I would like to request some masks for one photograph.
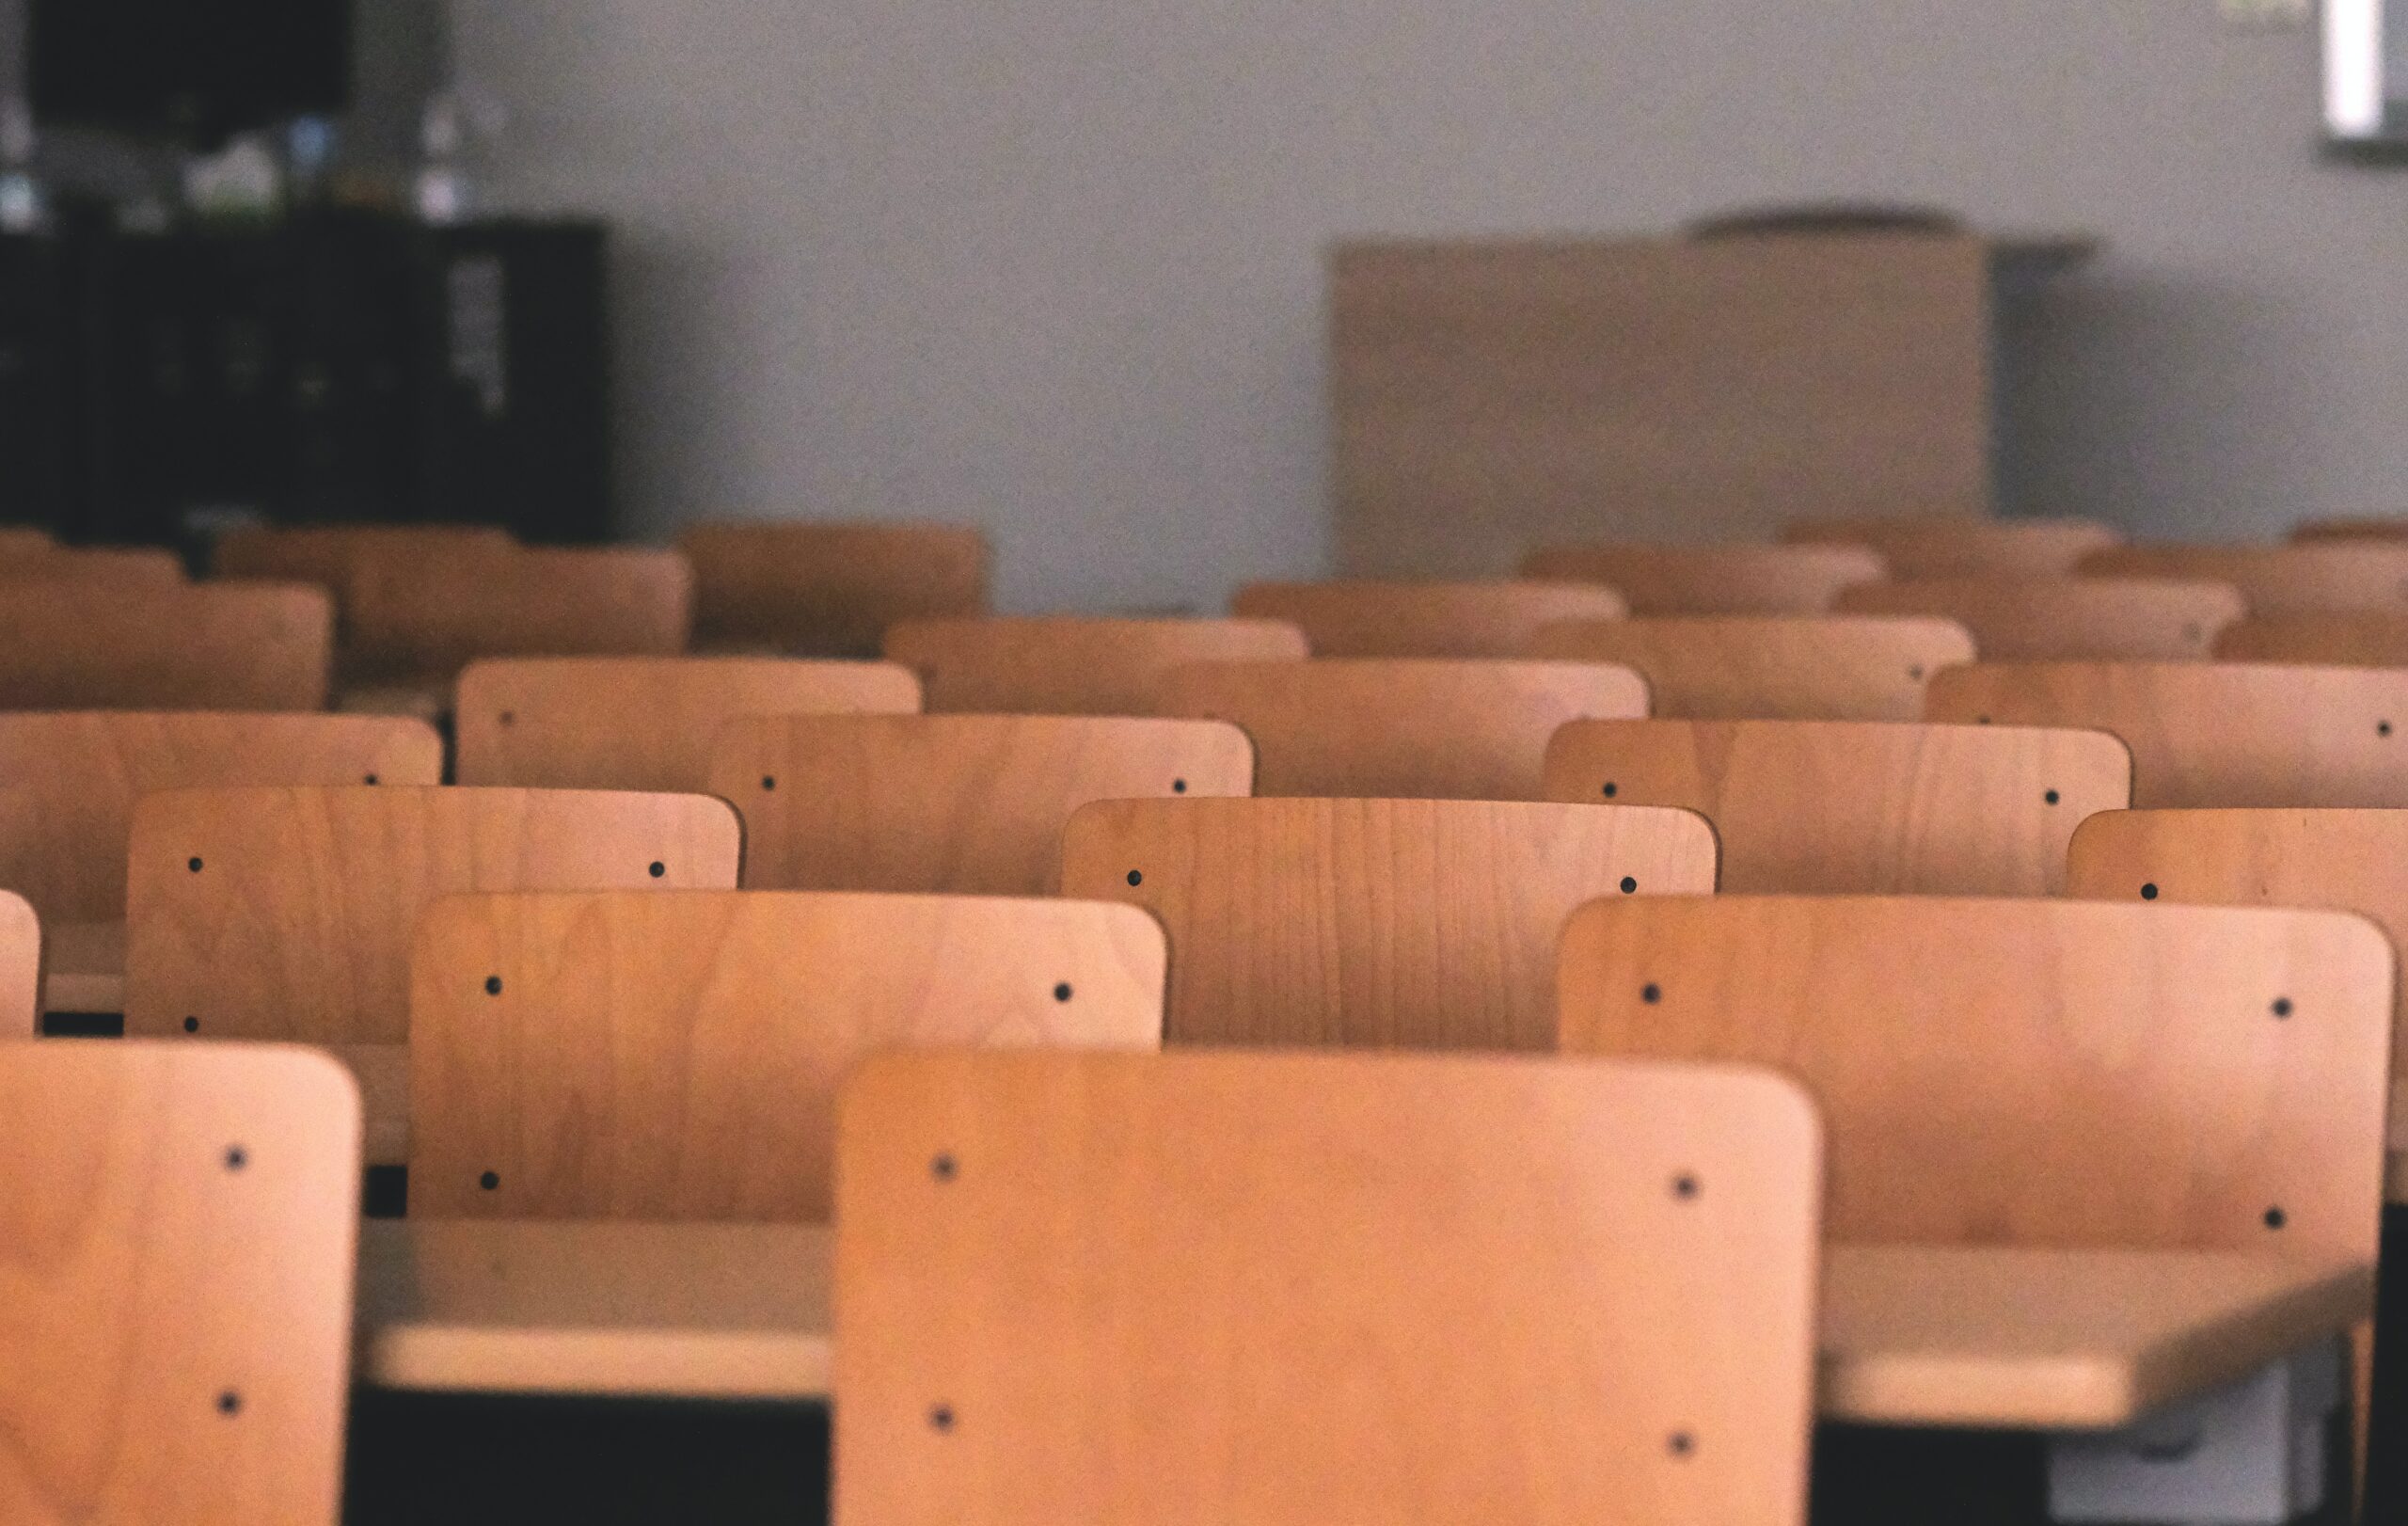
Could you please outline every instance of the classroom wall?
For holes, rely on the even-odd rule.
[[[2226,30],[2213,0],[1229,0],[1190,6],[1073,0],[456,0],[461,67],[515,112],[494,178],[515,206],[595,208],[618,219],[623,487],[633,524],[654,530],[698,513],[901,514],[985,519],[1001,543],[1004,600],[1014,608],[1210,603],[1244,576],[1312,573],[1325,564],[1323,249],[1342,234],[1659,230],[1700,212],[1767,199],[1865,197],[1947,204],[1989,228],[2097,230],[2112,253],[2052,301],[2006,403],[2022,444],[2000,473],[2018,507],[2102,515],[2147,533],[2269,533],[2302,514],[2408,508],[2408,177],[2319,164],[2313,34]]]

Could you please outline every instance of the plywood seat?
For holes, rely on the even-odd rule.
[[[883,644],[885,656],[917,674],[930,712],[1133,716],[1151,714],[1154,691],[1169,669],[1197,660],[1297,660],[1308,655],[1304,633],[1285,619],[1215,618],[989,617],[906,620],[888,627]]]
[[[1539,628],[1559,620],[1620,618],[1629,612],[1621,596],[1609,588],[1578,582],[1491,580],[1427,581],[1366,580],[1315,582],[1256,582],[1240,586],[1232,601],[1233,613],[1291,621],[1304,630],[1314,656],[1328,658],[1508,658],[1520,656]]]
[[[2137,578],[1979,576],[1861,585],[1843,591],[1833,608],[1840,613],[1872,615],[1923,615],[1951,619],[1967,628],[1985,660],[2203,660],[2210,656],[2219,634],[2246,614],[2247,605],[2237,589],[2226,583]]]
[[[2296,545],[2140,545],[2099,550],[2084,557],[2076,569],[2084,576],[2151,577],[2225,581],[2240,589],[2255,615],[2311,611],[2408,609],[2408,546],[2377,542],[2329,541]]]
[[[1828,612],[1843,588],[1883,580],[1888,570],[1878,554],[1862,547],[1751,544],[1699,546],[1597,544],[1555,546],[1533,550],[1520,564],[1524,578],[1597,582],[1617,590],[1636,615],[1807,614]]]
[[[1533,642],[1532,655],[1547,659],[1614,662],[1633,668],[1647,679],[1653,715],[1679,719],[1914,720],[1920,718],[1925,681],[1943,668],[1974,660],[1974,644],[1964,628],[1946,619],[1855,616],[1740,616],[1638,619],[1550,626]]]
[[[1840,517],[1794,520],[1782,530],[1782,541],[1794,544],[1852,545],[1868,548],[1881,557],[1890,578],[1902,580],[1964,577],[2036,578],[2068,574],[2085,553],[2121,544],[2122,534],[2102,522],[2079,518],[1989,518],[1965,515],[1909,515],[1893,517]]]
[[[986,612],[992,556],[985,534],[972,527],[937,524],[794,521],[709,522],[687,529],[677,543],[693,562],[697,579],[697,644],[704,647],[764,648],[816,657],[875,657],[887,626],[908,619],[974,615]]]
[[[325,707],[331,680],[333,609],[325,591],[300,584],[255,582],[90,584],[69,580],[0,587],[0,710],[109,708],[167,709],[313,710]]]
[[[529,656],[672,656],[687,650],[693,628],[694,574],[682,553],[643,547],[529,548],[485,547],[420,563],[386,566],[354,577],[345,598],[346,668],[356,678],[450,677],[476,658]],[[455,564],[464,554],[472,565]]]

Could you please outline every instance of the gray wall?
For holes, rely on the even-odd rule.
[[[2106,262],[2057,296],[2020,361],[2046,377],[2007,399],[2024,444],[2001,473],[2018,507],[2101,515],[2151,533],[2242,534],[2272,531],[2298,516],[2408,506],[2408,177],[2318,165],[2312,35],[2225,31],[2212,0],[454,0],[460,66],[515,113],[496,181],[522,207],[594,207],[619,219],[624,496],[641,529],[704,513],[906,514],[986,520],[1001,542],[1004,599],[1014,607],[1212,603],[1240,577],[1316,571],[1325,561],[1323,248],[1345,233],[1653,230],[1729,203],[1845,195],[1941,203],[1992,228],[2095,230],[2114,246]]]

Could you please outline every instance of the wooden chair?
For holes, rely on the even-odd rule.
[[[412,1207],[440,1216],[667,1220],[823,1221],[829,1216],[836,1085],[866,1055],[892,1047],[1159,1047],[1166,950],[1161,928],[1132,908],[1064,901],[935,896],[618,892],[454,897],[433,903],[420,926],[411,970]]]
[[[1983,658],[1993,660],[2204,660],[2210,656],[2219,633],[2245,615],[2247,607],[2238,590],[2226,583],[2144,579],[1984,577],[1866,584],[1842,591],[1834,608],[1840,613],[1867,615],[1922,615],[1951,618],[1969,631]]]
[[[2305,520],[2294,528],[2289,538],[2293,543],[2311,543],[2330,541],[2408,541],[2408,518],[2394,517],[2344,517]]]
[[[741,830],[732,807],[703,796],[491,788],[355,787],[181,789],[145,795],[136,804],[129,854],[125,1016],[127,1035],[288,1040],[329,1045],[360,1074],[372,1123],[371,1158],[383,1164],[402,1159],[410,936],[426,904],[441,894],[475,891],[736,887]]]
[[[1890,577],[1900,580],[1965,578],[2048,579],[2069,574],[2080,558],[2091,551],[2122,544],[2121,533],[2101,522],[2077,518],[1991,519],[1969,516],[1914,515],[1811,518],[1794,521],[1782,533],[1783,541],[1795,544],[1855,545],[1880,555]]]
[[[346,606],[355,674],[385,676],[452,676],[476,658],[520,656],[673,656],[686,650],[692,628],[694,573],[681,553],[657,548],[608,547],[565,548],[505,548],[469,577],[439,558],[414,567],[390,566],[353,580]]]
[[[1925,898],[1722,897],[1600,900],[1574,915],[1561,944],[1561,1046],[1574,1054],[1781,1066],[1821,1102],[1829,1138],[1828,1233],[1848,1242],[2210,1249],[2344,1254],[2372,1262],[2382,1183],[2395,959],[2387,940],[2363,918],[2323,912]]]
[[[1546,799],[1679,807],[1700,812],[1714,824],[1720,853],[1719,890],[1745,892],[2039,896],[2062,889],[2067,844],[2083,817],[2129,804],[2132,762],[2120,739],[2097,731],[1876,723],[1605,721],[1575,723],[1559,730],[1547,750]]]
[[[1878,554],[1860,547],[1742,544],[1694,547],[1599,544],[1544,548],[1524,558],[1520,571],[1527,578],[1597,582],[1615,588],[1638,615],[1811,614],[1828,612],[1842,588],[1882,580],[1888,572]]]
[[[2306,612],[2251,617],[2226,628],[2216,643],[2216,654],[2222,660],[2369,667],[2408,667],[2408,607],[2396,612]]]
[[[59,549],[59,544],[50,531],[39,527],[23,525],[0,525],[0,560],[15,565]]]
[[[1049,895],[1057,888],[1063,828],[1079,807],[1097,800],[1245,795],[1253,771],[1253,747],[1235,726],[1190,721],[1097,717],[788,717],[747,718],[724,728],[712,753],[709,790],[737,805],[747,825],[746,889],[886,891],[1018,896]]]
[[[0,589],[11,589],[28,583],[70,583],[96,592],[107,590],[143,591],[180,586],[188,582],[182,562],[173,550],[152,547],[53,547],[45,551],[12,559],[0,557]]]
[[[259,579],[313,583],[325,588],[336,604],[338,646],[347,652],[357,645],[348,606],[357,592],[390,580],[420,580],[434,575],[471,583],[480,581],[517,546],[508,531],[496,526],[371,524],[330,526],[248,526],[229,530],[212,547],[212,569],[216,578]],[[388,657],[368,652],[369,666],[394,665]]]
[[[1318,799],[1231,801],[1107,801],[1084,807],[1064,834],[1062,892],[1076,898],[1121,900],[1151,910],[1166,927],[1174,954],[1166,1039],[1182,1042],[1545,1050],[1553,1043],[1553,946],[1569,912],[1599,895],[1706,895],[1716,883],[1713,829],[1695,813],[1662,808],[1478,802]]]
[[[1228,721],[1245,728],[1257,750],[1256,794],[1526,800],[1537,795],[1546,740],[1560,725],[1576,719],[1638,717],[1648,713],[1647,686],[1629,669],[1602,662],[1341,659],[1281,663],[1201,663],[1174,670],[1163,683],[1154,707],[1161,713]]]
[[[878,655],[885,628],[905,619],[985,613],[991,556],[985,534],[973,528],[934,524],[775,522],[698,524],[685,533],[678,543],[693,561],[697,576],[697,642],[705,645],[774,648],[807,656],[855,657]]]
[[[94,586],[72,581],[14,585],[0,593],[0,710],[104,708],[314,711],[325,706],[329,684],[334,616],[325,593],[301,584],[226,583]]]
[[[884,655],[917,673],[929,711],[1126,716],[1149,714],[1154,691],[1168,669],[1196,660],[1296,660],[1308,655],[1305,636],[1293,624],[1271,619],[1132,619],[1052,616],[1026,618],[993,617],[900,621],[887,628]]]
[[[32,1039],[38,1034],[41,1009],[42,958],[42,930],[33,907],[22,896],[0,890],[0,1054],[6,1054],[8,1041]]]
[[[907,713],[918,710],[921,687],[911,673],[895,663],[725,657],[721,658],[534,658],[482,660],[469,665],[460,676],[454,722],[458,743],[457,778],[462,785],[703,791],[709,777],[711,749],[722,726],[742,716],[815,713]]]
[[[1817,1264],[1818,1124],[1798,1089],[1771,1074],[1454,1057],[1207,1054],[1122,1055],[889,1055],[848,1085],[840,1110],[835,1359],[835,1516],[848,1521],[1236,1522],[1277,1526],[1358,1521],[1795,1525],[1803,1518]]]
[[[2239,588],[2255,615],[2310,611],[2408,609],[2408,545],[2337,541],[2293,545],[2143,545],[2109,548],[2085,555],[2076,569],[2084,576],[2174,578],[2223,581]]]
[[[332,1526],[338,1518],[348,1386],[360,1150],[360,1103],[349,1078],[321,1056],[239,1045],[179,1052],[156,1043],[0,1042],[0,1276],[8,1287],[0,1355],[0,1518],[24,1526],[108,1521],[191,1526]]]
[[[2133,805],[2145,808],[2193,806],[2408,806],[2408,674],[2379,670],[2199,663],[1985,663],[1941,673],[1931,684],[1926,714],[1933,721],[2093,728],[2114,732],[2131,746],[2134,765]]]
[[[1946,619],[1851,616],[1750,616],[1626,620],[1549,627],[1532,644],[1536,657],[1624,663],[1646,677],[1655,716],[1687,719],[1912,720],[1920,718],[1925,680],[1944,667],[1974,661],[1974,644],[1964,628]]]
[[[1623,618],[1629,611],[1612,589],[1575,582],[1521,581],[1357,581],[1256,582],[1240,587],[1231,604],[1235,614],[1288,620],[1303,629],[1314,656],[1328,658],[1508,658],[1520,656],[1540,627],[1560,620]]]

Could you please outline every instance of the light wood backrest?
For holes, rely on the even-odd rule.
[[[128,845],[136,801],[145,793],[170,788],[247,785],[348,785],[430,786],[441,783],[443,744],[432,727],[415,720],[360,716],[180,712],[89,711],[0,713],[0,883],[28,898],[46,923],[118,922],[126,917]]]
[[[1972,577],[1869,584],[1843,591],[1834,608],[1841,613],[1871,615],[1926,615],[1952,619],[1968,629],[1984,660],[2207,660],[2219,633],[2245,615],[2248,607],[2238,590],[2226,583],[2147,579]]]
[[[2396,517],[2337,517],[2304,521],[2294,528],[2289,538],[2293,543],[2310,543],[2331,541],[2408,541],[2408,519]]]
[[[1253,1526],[1400,1521],[1795,1525],[1803,1518],[1817,1248],[1818,1126],[1810,1103],[1779,1077],[1733,1071],[1444,1057],[1184,1053],[1149,1057],[1046,1054],[887,1056],[863,1068],[841,1100],[834,1391],[836,1518],[894,1523],[1244,1521]]]
[[[910,618],[972,615],[986,612],[991,555],[984,533],[973,528],[930,523],[714,522],[691,527],[679,538],[697,573],[697,640],[703,644],[771,646],[808,656],[854,657],[877,655],[886,627]]]
[[[505,548],[473,576],[463,576],[440,558],[413,568],[389,568],[354,580],[346,612],[353,655],[364,671],[449,675],[479,656],[670,656],[685,651],[692,629],[694,573],[682,553],[650,547]]]
[[[1052,894],[1057,888],[1064,826],[1080,807],[1097,800],[1246,795],[1253,776],[1253,748],[1237,726],[1204,722],[1110,717],[933,716],[926,717],[759,717],[724,727],[713,751],[708,787],[743,812],[747,833],[746,888],[757,890],[844,890],[1030,896]]]
[[[411,1192],[413,1209],[441,1216],[668,1220],[823,1221],[829,1216],[836,1089],[858,1060],[887,1048],[1046,1047],[1158,1048],[1166,954],[1163,930],[1140,911],[1094,903],[945,896],[627,892],[445,898],[420,921],[413,962]]]
[[[1795,544],[1855,545],[1870,548],[1882,558],[1890,577],[1901,580],[1963,577],[2039,578],[2068,574],[2083,554],[2123,543],[2121,533],[2101,522],[2078,518],[1992,519],[1971,516],[1915,516],[1813,518],[1794,521],[1782,533],[1783,541]]]
[[[2129,805],[2132,763],[2122,741],[2103,732],[1997,726],[1781,721],[1716,723],[1651,720],[1575,723],[1558,731],[1547,751],[1545,797],[1550,800],[1681,807],[1703,814],[1717,830],[1722,892],[2031,896],[2057,894],[2064,882],[2067,843],[2084,816]]]
[[[2175,578],[2225,581],[2240,589],[2254,614],[2309,610],[2408,609],[2408,546],[2370,542],[2336,541],[2297,545],[2139,545],[2090,552],[2077,566],[2083,575]]]
[[[150,1043],[0,1042],[0,1518],[16,1526],[166,1523],[182,1526],[332,1526],[338,1518],[348,1381],[361,1137],[360,1100],[348,1076],[324,1057],[291,1049],[232,1045],[183,1050]]]
[[[2396,612],[2304,612],[2250,617],[2225,629],[2216,644],[2217,657],[2233,661],[2375,667],[2408,667],[2408,607]]]
[[[894,663],[731,657],[586,658],[491,659],[471,663],[460,676],[454,717],[459,784],[675,791],[706,789],[712,745],[723,725],[743,716],[814,713],[910,713],[919,709],[921,689],[911,672]]]
[[[727,803],[702,796],[490,788],[355,787],[181,789],[145,795],[136,805],[130,851],[125,1023],[128,1034],[291,1040],[335,1044],[401,1044],[407,1037],[409,943],[419,915],[436,895],[469,891],[736,887],[741,829]]]
[[[2095,728],[2114,732],[2131,747],[2134,765],[2133,805],[2145,808],[2189,806],[2408,806],[2408,674],[2384,670],[2209,663],[1983,663],[1941,674],[1931,685],[1926,714],[1934,721]]]
[[[0,591],[0,709],[147,708],[176,709],[312,710],[325,707],[330,679],[333,630],[332,605],[323,590],[299,584],[222,583],[99,586],[71,582],[16,584]]]
[[[16,893],[0,891],[0,1046],[10,1041],[35,1038],[41,1011],[42,938],[40,924],[31,904]]]
[[[930,712],[1133,716],[1151,713],[1153,693],[1166,672],[1184,662],[1202,660],[1298,660],[1308,655],[1304,634],[1287,621],[1267,619],[1105,618],[1052,616],[910,620],[888,627],[883,646],[887,658],[917,673]]]
[[[1318,582],[1256,582],[1240,587],[1231,602],[1234,614],[1290,620],[1304,630],[1313,655],[1321,657],[1506,658],[1520,656],[1539,628],[1558,620],[1621,618],[1629,612],[1621,596],[1608,588],[1581,582],[1345,580]]]
[[[1914,720],[1920,717],[1925,680],[1944,667],[1974,660],[1973,640],[1961,627],[1943,619],[1856,616],[1652,618],[1558,626],[1544,629],[1532,646],[1537,657],[1624,663],[1646,677],[1656,716],[1687,719]]]
[[[55,547],[47,551],[15,560],[0,560],[0,586],[12,588],[28,582],[74,584],[89,591],[157,589],[183,585],[187,580],[182,561],[174,551],[155,547]]]
[[[1546,740],[1559,726],[1575,719],[1637,717],[1648,713],[1647,686],[1631,669],[1603,662],[1395,659],[1317,659],[1307,662],[1194,664],[1176,669],[1162,683],[1155,707],[1164,714],[1229,721],[1244,728],[1257,747],[1256,794],[1526,800],[1537,794]]]
[[[227,531],[212,547],[212,569],[216,578],[253,578],[314,583],[326,590],[336,608],[338,646],[348,654],[359,645],[350,606],[356,596],[389,580],[417,580],[433,574],[468,582],[481,582],[517,545],[507,531],[496,526],[370,524],[288,527],[253,525]],[[372,650],[361,654],[371,670],[394,668],[400,656]]]
[[[2383,1176],[2394,975],[2392,947],[2371,922],[2337,913],[2019,899],[1728,896],[1598,901],[1573,916],[1561,945],[1561,1042],[1571,1054],[1779,1065],[1799,1079],[1822,1104],[1830,1147],[1828,1233],[1842,1241],[2217,1249],[2374,1256]]]
[[[1887,571],[1879,555],[1861,547],[1753,544],[1694,546],[1595,544],[1543,548],[1527,556],[1520,566],[1524,577],[1591,581],[1608,585],[1621,593],[1632,613],[1646,615],[1803,614],[1827,612],[1842,588],[1882,579]]]
[[[1064,838],[1062,893],[1080,898],[1122,900],[1152,911],[1168,931],[1173,959],[1166,1038],[1174,1041],[1373,1047],[1546,1050],[1553,1041],[1553,949],[1566,915],[1596,896],[1710,894],[1716,882],[1713,829],[1690,811],[1605,805],[1443,801],[1292,799],[1240,801],[1111,801],[1089,805],[1073,817]]]

